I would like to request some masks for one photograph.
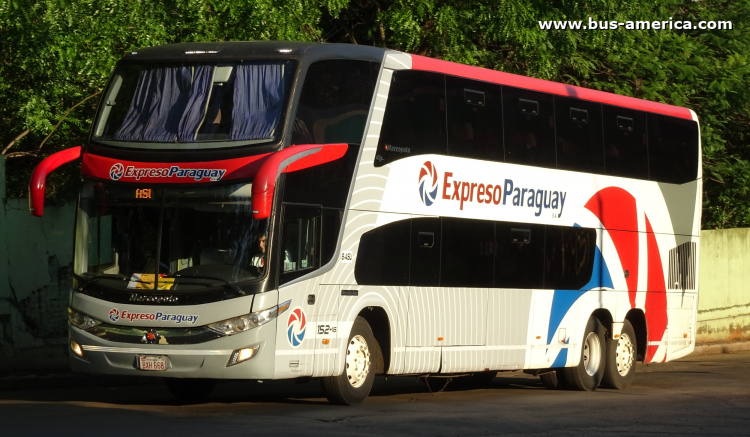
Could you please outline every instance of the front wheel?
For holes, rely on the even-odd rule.
[[[322,378],[321,383],[327,398],[331,403],[343,405],[356,405],[362,403],[369,394],[373,385],[375,373],[375,365],[374,360],[376,344],[371,328],[365,319],[357,317],[353,325],[346,348],[345,367],[344,371],[341,375]]]
[[[565,379],[572,389],[587,391],[592,391],[596,389],[602,380],[605,369],[605,338],[604,329],[598,319],[591,317],[588,322],[584,334],[580,360],[578,366],[565,368]]]
[[[614,389],[622,389],[626,388],[631,384],[634,377],[635,371],[637,348],[636,338],[633,327],[629,321],[625,320],[619,339],[606,339],[607,352],[605,370],[602,382],[602,386]]]

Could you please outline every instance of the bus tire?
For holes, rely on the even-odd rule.
[[[545,388],[549,390],[559,390],[568,388],[568,385],[565,379],[565,374],[564,369],[559,369],[554,371],[546,373],[540,375],[540,378]]]
[[[363,402],[369,394],[373,385],[376,368],[375,358],[377,345],[370,326],[364,318],[356,317],[347,343],[344,370],[341,375],[322,378],[321,384],[328,400],[332,403],[342,405],[357,405]]]
[[[181,401],[189,403],[198,403],[204,401],[211,394],[215,387],[216,381],[212,379],[194,379],[172,378],[166,378],[165,383],[170,393],[176,398]]]
[[[591,317],[588,322],[584,333],[579,364],[575,367],[569,367],[565,368],[565,379],[571,389],[585,391],[593,391],[599,386],[604,374],[606,363],[605,331],[602,325],[595,317]]]
[[[622,389],[626,388],[631,384],[634,377],[636,364],[637,347],[636,338],[633,327],[629,321],[625,320],[619,339],[606,338],[606,364],[602,382],[603,387],[615,389]]]

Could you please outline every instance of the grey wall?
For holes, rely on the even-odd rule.
[[[697,325],[697,342],[724,342],[738,340],[750,340],[750,267],[750,228],[740,228],[736,229],[701,231],[700,252],[699,282],[700,286]]]
[[[58,204],[46,203],[44,218],[30,216],[27,199],[5,199],[4,157],[0,155],[0,372],[67,369],[67,302],[72,279],[73,231],[75,206],[73,202]]]

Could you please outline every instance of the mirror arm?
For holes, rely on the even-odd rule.
[[[75,160],[81,157],[82,151],[81,145],[54,153],[43,160],[35,167],[30,181],[29,190],[29,208],[32,215],[39,217],[43,216],[46,176],[52,172],[59,167]]]
[[[253,180],[252,191],[252,211],[254,219],[264,219],[270,217],[273,201],[273,195],[278,178],[281,173],[292,172],[327,163],[343,157],[348,149],[348,144],[330,144],[324,145],[315,144],[311,145],[294,145],[281,150],[271,155],[264,161]]]

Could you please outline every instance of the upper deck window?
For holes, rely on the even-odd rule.
[[[288,62],[261,63],[257,62],[239,63],[170,64],[154,65],[125,64],[118,68],[107,92],[93,135],[94,140],[124,147],[168,149],[173,148],[192,148],[201,143],[200,147],[225,147],[275,141],[281,130],[281,121],[289,92],[294,63]]]
[[[318,61],[310,65],[306,75],[294,123],[292,138],[292,144],[315,144],[338,143],[359,144],[362,139],[378,73],[379,64],[368,61],[339,59]]]

